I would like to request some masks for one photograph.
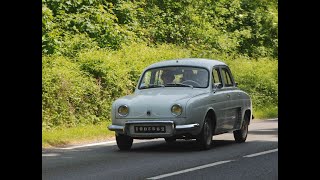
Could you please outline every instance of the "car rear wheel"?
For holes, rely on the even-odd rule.
[[[202,151],[203,150],[207,150],[211,148],[212,140],[212,134],[213,129],[212,126],[211,119],[207,116],[204,123],[202,130],[198,138],[197,137],[197,141]]]
[[[237,143],[241,143],[245,142],[247,137],[248,133],[249,117],[248,119],[249,116],[246,115],[243,124],[242,122],[242,126],[240,130],[233,131],[234,136],[235,140]]]
[[[116,134],[116,139],[117,145],[120,150],[130,150],[133,143],[133,138],[130,137],[130,136],[118,134],[117,136]]]

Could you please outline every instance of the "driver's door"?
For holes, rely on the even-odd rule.
[[[222,80],[219,69],[218,67],[212,69],[212,81],[211,83],[213,90],[211,93],[210,99],[211,105],[214,109],[216,116],[216,129],[215,133],[223,132],[227,130],[228,126],[228,120],[226,116],[226,108],[228,103],[228,99],[226,95],[227,92],[223,89],[223,85]]]

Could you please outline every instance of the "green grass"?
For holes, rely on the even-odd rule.
[[[268,105],[263,108],[259,108],[255,109],[257,110],[253,109],[253,114],[256,120],[257,119],[261,119],[274,118],[278,117],[278,107],[276,106]]]
[[[114,132],[108,130],[107,127],[111,122],[103,122],[97,125],[90,125],[68,128],[63,128],[48,130],[43,130],[42,133],[42,147],[44,148],[57,147],[62,147],[66,145],[74,144],[78,144],[91,142],[98,141],[104,141],[113,137],[114,137]]]

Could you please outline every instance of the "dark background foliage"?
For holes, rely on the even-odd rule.
[[[188,57],[200,57],[221,60],[229,64],[236,81],[239,83],[239,87],[249,93],[253,100],[254,113],[258,116],[277,116],[278,98],[278,8],[277,1],[257,0],[130,0],[43,0],[42,13],[42,109],[43,129],[49,129],[57,127],[71,127],[88,124],[94,124],[110,120],[110,108],[113,100],[133,92],[141,72],[144,68],[152,63],[168,59]]]

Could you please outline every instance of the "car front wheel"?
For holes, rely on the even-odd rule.
[[[118,134],[117,136],[116,134],[116,139],[117,145],[120,150],[130,150],[131,147],[133,143],[133,138],[130,137],[130,136]]]
[[[198,138],[197,137],[197,141],[199,145],[202,150],[207,150],[211,148],[212,140],[212,133],[213,135],[212,131],[213,131],[211,123],[211,119],[208,117],[206,117],[202,130]]]

